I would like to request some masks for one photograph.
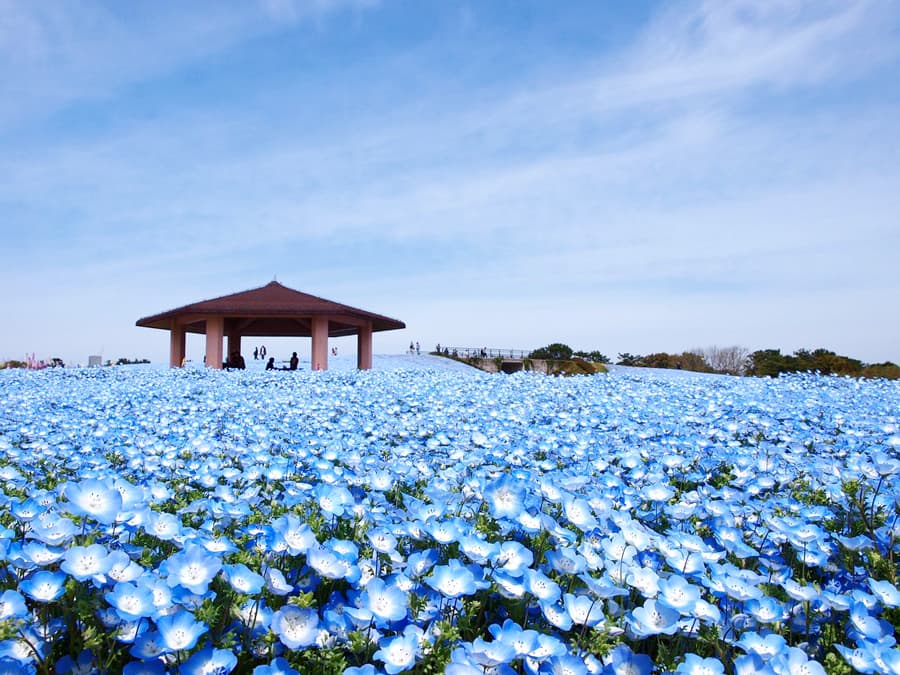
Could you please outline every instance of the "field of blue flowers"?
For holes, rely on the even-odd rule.
[[[0,372],[0,673],[27,673],[472,673],[635,674],[662,673],[900,673],[898,565],[900,522],[900,384],[804,375],[773,379],[670,377],[628,373],[566,378],[413,371],[278,374],[120,368]]]

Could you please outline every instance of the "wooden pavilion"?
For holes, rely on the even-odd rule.
[[[186,333],[206,334],[206,365],[212,368],[223,368],[223,337],[227,339],[227,354],[240,353],[242,336],[274,337],[279,336],[312,337],[311,363],[314,370],[326,370],[328,361],[328,338],[357,334],[357,367],[369,370],[372,366],[372,332],[406,328],[405,324],[397,320],[297,291],[273,281],[262,287],[195,303],[139,319],[136,326],[170,330],[170,367],[182,366],[185,357]]]

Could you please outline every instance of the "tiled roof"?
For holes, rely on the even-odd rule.
[[[326,314],[331,317],[342,317],[352,320],[371,320],[374,331],[392,330],[405,328],[405,324],[395,319],[321,298],[285,287],[275,280],[262,287],[198,302],[139,319],[136,326],[169,329],[173,318],[188,315],[209,315],[239,318],[244,317],[309,317]]]

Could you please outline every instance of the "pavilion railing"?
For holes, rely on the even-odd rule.
[[[523,359],[527,358],[531,350],[525,350],[508,348],[468,347],[457,347],[440,345],[440,354],[462,358],[496,358]]]

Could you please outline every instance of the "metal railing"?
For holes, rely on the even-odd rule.
[[[439,345],[441,355],[452,356],[459,358],[496,358],[523,359],[528,357],[530,350],[512,349],[508,348],[466,347],[458,347]]]

